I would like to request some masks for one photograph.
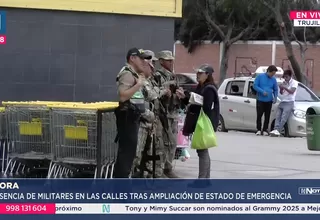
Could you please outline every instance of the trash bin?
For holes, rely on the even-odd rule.
[[[308,108],[306,114],[306,127],[307,141],[308,149],[311,151],[320,151],[320,107],[313,106]]]

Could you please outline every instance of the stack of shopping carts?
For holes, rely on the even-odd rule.
[[[3,154],[2,161],[8,158],[6,167],[3,172],[3,176],[61,178],[80,177],[111,178],[116,157],[117,146],[114,142],[116,134],[116,125],[114,111],[118,104],[112,102],[90,103],[70,103],[48,102],[4,102],[6,109],[5,116],[6,114],[9,144],[6,148],[8,152]]]
[[[116,119],[114,111],[118,104],[112,103],[107,104],[101,103],[96,103],[92,104],[79,104],[71,107],[63,106],[54,106],[52,109],[52,147],[54,156],[53,163],[49,171],[48,178],[75,177],[82,177],[85,175],[96,178],[112,178],[114,164],[116,159],[117,145],[114,141],[117,133],[116,124]]]
[[[72,102],[53,102],[36,101],[32,102],[3,102],[4,108],[0,108],[0,165],[3,177],[38,178],[112,178],[113,170],[116,159],[117,149],[117,145],[114,141],[117,133],[116,124],[116,119],[114,111],[118,104],[113,102],[88,103]],[[175,159],[184,161],[191,156],[187,152],[188,144],[178,142],[178,147]]]
[[[44,172],[52,157],[50,137],[50,113],[49,108],[45,106],[24,104],[18,105],[9,105],[6,107],[7,125],[7,129],[9,140],[8,152],[7,153],[9,158],[4,175],[17,176],[22,177],[26,175],[33,177],[42,177]]]

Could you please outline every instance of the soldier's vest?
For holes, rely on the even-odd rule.
[[[139,89],[130,99],[124,102],[119,102],[119,107],[124,110],[129,109],[140,113],[140,114],[145,112],[146,108],[145,107],[144,95],[143,97],[142,89]],[[117,83],[119,80],[119,76],[120,76],[122,71],[128,71],[132,74],[134,78],[138,79],[138,74],[134,72],[129,68],[128,67],[124,67],[120,72],[120,73],[116,79]]]
[[[173,74],[171,74],[169,78],[167,76],[163,71],[159,70],[156,71],[160,73],[160,77],[162,77],[166,80],[164,81],[171,81],[175,80],[175,78]]]

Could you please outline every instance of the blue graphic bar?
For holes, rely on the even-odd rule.
[[[170,219],[175,220],[179,219],[190,220],[199,219],[204,220],[211,219],[228,220],[232,219],[243,220],[253,220],[266,219],[271,220],[319,219],[320,209],[320,180],[295,180],[291,179],[283,180],[270,179],[226,180],[220,179],[216,180],[174,179],[102,179],[96,180],[88,179],[0,179],[0,212],[10,212],[33,211],[34,207],[44,206],[49,207],[55,206],[54,215],[45,215],[46,220],[56,219],[63,220],[84,220],[90,218],[86,212],[91,211],[96,214],[91,217],[97,219],[121,220],[130,217],[131,220],[157,220]],[[169,212],[172,207],[189,207],[196,211],[201,208],[197,215],[189,214],[151,214],[165,208]],[[5,220],[31,220],[44,219],[42,215],[6,215]],[[229,213],[221,214],[215,213],[214,216],[204,213],[209,212],[218,212],[221,208]],[[142,211],[133,215],[129,213],[149,206],[148,212]],[[241,208],[238,214],[231,214]],[[72,214],[82,212],[83,214]],[[230,207],[227,211],[226,207]]]
[[[0,34],[5,34],[6,32],[6,12],[2,11],[0,11]]]

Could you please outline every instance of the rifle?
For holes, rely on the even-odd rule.
[[[159,155],[156,155],[156,150],[155,145],[156,147],[155,123],[153,123],[152,129],[149,130],[144,148],[142,155],[142,159],[141,160],[139,170],[140,168],[140,178],[143,178],[144,172],[145,171],[149,172],[147,173],[152,173],[154,179],[155,178],[156,178],[155,174],[156,166],[156,161],[161,159]],[[148,161],[152,161],[153,168],[152,171],[148,169],[146,165]],[[152,146],[152,155],[149,155],[148,152],[149,151],[151,146]]]

